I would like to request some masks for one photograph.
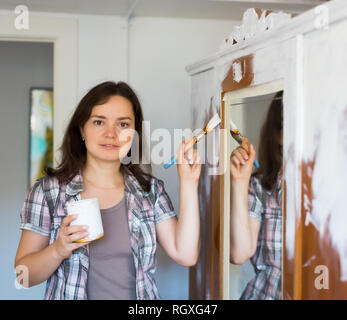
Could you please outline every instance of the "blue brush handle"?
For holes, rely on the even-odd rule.
[[[175,156],[173,156],[168,163],[164,164],[164,168],[167,169],[172,166],[172,165],[176,163],[176,159]],[[254,164],[257,169],[259,169],[260,165],[259,167],[259,163],[256,157],[254,160]]]
[[[256,157],[254,160],[254,164],[257,169],[259,169],[260,165],[259,167],[259,163]]]
[[[164,164],[164,168],[167,169],[173,165],[174,163],[175,165],[176,160],[175,156],[173,156],[168,163]]]

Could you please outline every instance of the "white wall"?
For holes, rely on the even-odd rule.
[[[127,79],[126,33],[126,23],[124,17],[113,16],[79,15],[78,18],[78,79],[78,99],[81,99],[90,88],[99,83],[107,80],[124,81]]]

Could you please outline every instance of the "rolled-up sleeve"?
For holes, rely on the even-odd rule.
[[[248,216],[252,217],[261,222],[263,217],[262,212],[263,214],[263,205],[258,195],[259,190],[257,189],[261,188],[260,182],[253,176],[252,176],[250,180],[248,195]]]
[[[169,218],[177,216],[175,212],[171,201],[170,198],[166,192],[164,186],[164,182],[158,179],[157,178],[155,182],[156,186],[156,198],[154,206],[155,221],[155,225]]]
[[[49,236],[50,234],[51,219],[50,218],[49,208],[47,204],[42,186],[42,179],[39,179],[31,189],[27,192],[20,216],[21,222],[20,229],[32,231],[44,236]]]

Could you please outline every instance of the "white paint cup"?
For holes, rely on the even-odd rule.
[[[98,199],[96,198],[89,198],[91,199],[86,199],[70,203],[66,205],[68,215],[76,214],[78,218],[72,221],[70,225],[88,225],[88,232],[89,233],[88,238],[76,240],[75,242],[87,242],[95,240],[100,239],[104,234],[101,216]]]

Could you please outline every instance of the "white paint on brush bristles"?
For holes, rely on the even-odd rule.
[[[217,112],[210,120],[208,123],[206,127],[206,131],[209,132],[211,131],[220,124],[221,120]]]
[[[231,118],[230,120],[230,129],[233,131],[238,130],[237,126],[235,124],[232,120]]]

